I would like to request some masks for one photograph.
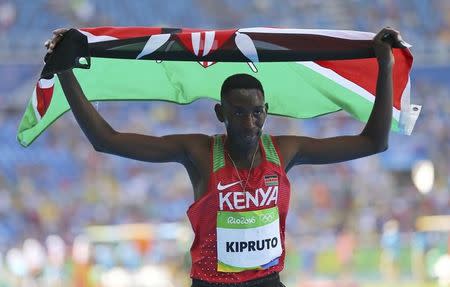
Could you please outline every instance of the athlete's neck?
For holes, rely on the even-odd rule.
[[[252,161],[258,148],[259,142],[257,141],[253,143],[248,145],[244,145],[233,140],[232,138],[226,137],[225,146],[225,151],[228,152],[234,162],[241,168],[246,168],[250,167]],[[256,157],[258,156],[256,153]]]

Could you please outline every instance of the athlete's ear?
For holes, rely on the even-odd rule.
[[[265,103],[265,109],[266,115],[268,113],[269,105],[268,103]]]
[[[216,115],[217,119],[221,122],[224,122],[225,121],[223,113],[223,106],[221,104],[217,103],[214,108],[215,110]]]

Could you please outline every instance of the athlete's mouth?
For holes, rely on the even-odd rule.
[[[247,141],[249,141],[255,139],[257,137],[258,133],[253,132],[251,133],[246,133],[242,134],[242,138]]]
[[[258,129],[249,129],[247,130],[242,130],[241,133],[242,136],[257,136],[259,131]]]

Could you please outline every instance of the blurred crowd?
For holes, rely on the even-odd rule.
[[[218,28],[268,26],[308,28],[347,29],[376,32],[388,25],[401,31],[405,39],[414,44],[415,55],[421,55],[418,61],[440,63],[448,59],[450,52],[450,3],[445,0],[361,0],[331,1],[310,0],[306,1],[286,0],[281,5],[275,0],[226,0],[220,1],[198,0],[172,0],[169,5],[162,1],[144,1],[134,0],[130,1],[72,0],[41,0],[37,1],[19,0],[0,0],[0,55],[13,57],[19,55],[21,59],[37,62],[36,56],[42,54],[42,44],[47,38],[50,31],[58,27],[121,26],[148,26]]]
[[[42,58],[42,44],[54,28],[71,26],[130,25],[213,27],[283,26],[288,27],[345,29],[375,31],[388,24],[401,31],[404,39],[411,43],[416,65],[412,74],[412,103],[424,105],[411,137],[391,133],[389,150],[382,154],[345,163],[322,166],[303,166],[294,168],[289,175],[292,185],[291,207],[287,222],[289,247],[294,255],[291,272],[313,275],[328,270],[318,268],[318,257],[332,250],[342,271],[355,269],[353,254],[355,250],[381,250],[380,262],[398,257],[405,249],[413,258],[413,250],[448,252],[448,232],[416,233],[416,219],[422,216],[437,215],[450,215],[450,131],[447,125],[450,121],[450,83],[445,78],[450,72],[448,57],[450,53],[450,1],[365,1],[361,0],[341,1],[284,1],[282,5],[270,0],[246,1],[170,1],[170,5],[157,1],[50,0],[46,1],[0,0],[0,57],[5,63],[0,65],[0,129],[0,273],[11,249],[21,253],[28,238],[35,239],[44,246],[49,235],[57,234],[59,242],[72,246],[76,238],[90,225],[111,225],[147,222],[156,225],[164,223],[180,223],[188,227],[185,211],[194,200],[189,178],[181,165],[144,163],[95,152],[78,127],[72,115],[68,113],[58,120],[28,148],[21,148],[16,139],[17,127],[41,67],[36,61],[36,55]],[[201,100],[186,107],[167,103],[95,103],[96,107],[116,130],[157,135],[176,133],[223,133],[225,128],[215,119],[212,101]],[[273,134],[294,134],[321,137],[359,133],[363,125],[342,112],[309,120],[295,120],[273,116],[269,118],[266,131]],[[436,169],[433,189],[427,194],[419,193],[411,178],[411,169],[418,160],[430,160]],[[153,263],[173,259],[171,244],[166,246],[158,254],[150,256]],[[389,277],[395,277],[393,268],[379,271]],[[401,274],[418,273],[411,268]],[[16,55],[16,60],[7,59],[5,55]],[[374,275],[362,270],[364,276]],[[435,66],[442,59],[448,60]],[[189,244],[184,241],[186,252]],[[178,259],[186,254],[181,252]]]

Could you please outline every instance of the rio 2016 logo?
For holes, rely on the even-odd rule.
[[[254,217],[248,218],[242,217],[238,218],[231,216],[229,218],[228,216],[227,223],[230,224],[237,224],[241,225],[252,224],[256,223],[256,218]]]

